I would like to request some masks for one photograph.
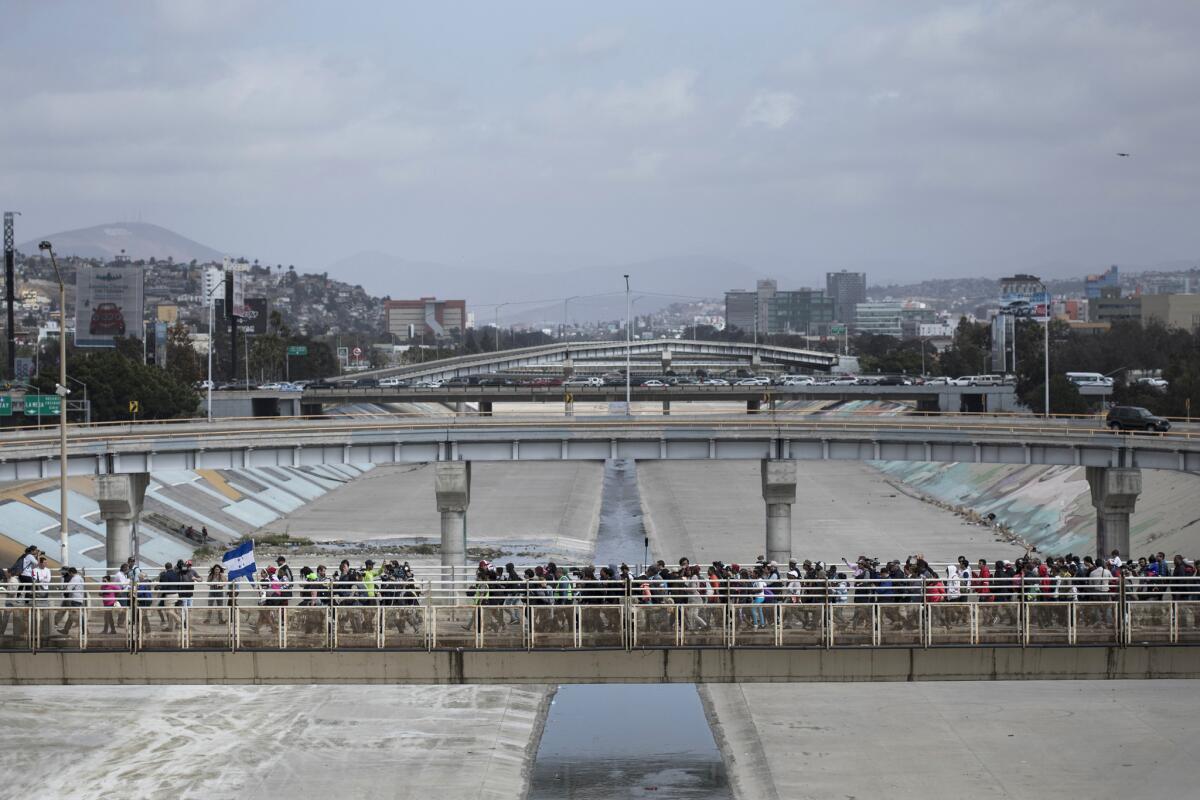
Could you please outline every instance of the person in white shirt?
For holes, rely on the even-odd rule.
[[[43,606],[48,604],[52,573],[48,563],[48,559],[43,555],[38,558],[37,564],[32,573],[36,604]]]

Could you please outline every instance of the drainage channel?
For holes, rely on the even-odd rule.
[[[732,798],[722,758],[711,732],[695,684],[599,684],[559,686],[547,719],[534,765],[529,796],[531,800],[652,797],[658,800],[728,800]],[[614,460],[606,463],[595,562],[599,565],[641,562],[644,558],[645,536],[634,460]]]

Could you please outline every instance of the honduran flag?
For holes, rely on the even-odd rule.
[[[227,580],[233,581],[244,577],[253,582],[256,572],[256,567],[254,559],[253,540],[248,540],[233,549],[225,553],[222,560],[222,564],[227,573]]]

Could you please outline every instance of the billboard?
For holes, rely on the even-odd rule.
[[[79,347],[114,347],[116,337],[131,336],[139,338],[143,335],[143,271],[140,267],[124,266],[81,267],[77,270],[76,289],[76,323],[75,344]]]
[[[243,327],[249,332],[255,334],[267,334],[268,314],[268,302],[266,298],[247,298],[243,307],[234,309],[241,320],[238,327]]]

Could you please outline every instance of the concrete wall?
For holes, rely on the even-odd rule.
[[[0,685],[77,684],[451,684],[865,682],[885,681],[1200,678],[1200,646],[1140,646],[1136,647],[969,647],[949,649],[898,648],[825,650],[817,649],[696,649],[556,651],[445,651],[275,652],[11,653],[0,655]]]

